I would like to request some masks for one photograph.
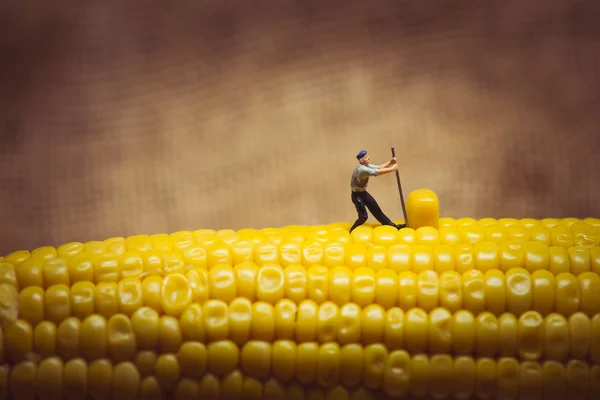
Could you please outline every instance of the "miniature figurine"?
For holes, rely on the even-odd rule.
[[[365,150],[361,150],[356,157],[359,163],[354,169],[351,180],[351,198],[356,208],[358,214],[358,218],[350,229],[350,233],[357,227],[365,223],[368,218],[367,208],[371,212],[376,219],[383,225],[395,226],[399,230],[407,226],[404,224],[394,224],[382,211],[375,199],[366,190],[370,176],[381,176],[396,171],[398,168],[395,157],[383,164],[379,165],[370,163],[370,158]]]

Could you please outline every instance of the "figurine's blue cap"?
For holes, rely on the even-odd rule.
[[[367,154],[367,151],[365,150],[361,150],[356,157],[356,158],[360,160],[362,158]]]

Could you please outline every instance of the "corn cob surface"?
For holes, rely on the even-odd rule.
[[[168,234],[139,235],[19,250],[0,257],[0,399],[268,398],[317,399],[434,398],[479,399],[500,398],[599,398],[600,389],[600,218],[553,218],[440,218],[437,198],[432,191],[422,190],[410,194],[407,205],[411,227],[400,229],[368,223],[349,233],[350,223],[260,229],[180,231]]]

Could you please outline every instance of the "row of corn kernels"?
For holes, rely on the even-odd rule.
[[[184,274],[191,269],[202,268],[211,269],[228,265],[235,267],[261,266],[300,267],[335,267],[344,266],[352,270],[367,268],[376,271],[389,269],[396,273],[411,271],[418,273],[431,270],[439,274],[449,271],[455,271],[461,274],[474,269],[482,271],[497,270],[505,272],[513,268],[523,268],[532,273],[539,270],[546,270],[555,275],[566,273],[578,275],[588,272],[600,273],[600,247],[589,248],[574,246],[568,249],[558,246],[549,246],[534,242],[526,242],[521,244],[484,242],[474,246],[468,245],[441,245],[434,247],[422,245],[398,245],[387,248],[379,246],[348,245],[325,249],[313,258],[308,258],[299,253],[294,257],[278,254],[257,261],[254,257],[234,259],[227,254],[211,261],[203,254],[188,258],[176,252],[156,253],[126,253],[120,256],[109,253],[98,255],[83,253],[71,258],[56,258],[48,261],[33,258],[17,265],[0,260],[0,284],[9,284],[19,288],[34,286],[46,288],[56,284],[72,285],[82,281],[98,283],[105,282],[118,282],[125,278],[143,278],[151,276],[164,276],[175,273]]]
[[[167,354],[156,356],[145,354],[141,365],[130,361],[115,363],[103,358],[90,363],[80,358],[64,361],[57,357],[47,358],[38,363],[27,361],[8,367],[0,367],[0,397],[21,400],[37,398],[69,399],[124,399],[147,398],[258,399],[262,398],[291,399],[370,399],[381,393],[396,399],[408,395],[419,397],[470,399],[511,398],[591,399],[600,397],[600,365],[591,366],[579,360],[571,360],[565,363],[553,361],[520,361],[507,357],[496,359],[421,354],[412,356],[403,350],[389,351],[383,346],[339,346],[334,343],[319,345],[311,342],[300,346],[294,351],[286,348],[286,344],[278,344],[279,352],[274,351],[278,347],[255,341],[240,349],[228,342],[217,343],[204,354]]]
[[[508,311],[518,316],[529,310],[534,310],[544,315],[554,312],[567,316],[580,311],[592,316],[600,312],[600,275],[588,271],[577,276],[570,273],[562,273],[556,276],[545,270],[540,270],[530,273],[522,268],[513,268],[504,273],[499,270],[490,270],[484,273],[478,270],[471,270],[461,274],[455,271],[447,271],[439,274],[429,269],[420,273],[409,271],[398,273],[388,269],[376,271],[366,268],[360,268],[353,271],[345,267],[328,268],[315,266],[308,268],[293,266],[282,268],[276,265],[257,267],[251,264],[234,267],[226,266],[215,267],[209,271],[201,268],[191,270],[184,274],[170,274],[165,277],[153,276],[144,279],[128,278],[115,282],[78,282],[69,287],[64,284],[55,284],[46,289],[36,286],[28,286],[12,296],[15,310],[22,319],[35,323],[46,320],[58,323],[70,316],[82,318],[95,312],[108,317],[116,313],[130,315],[143,306],[151,307],[160,313],[177,317],[192,303],[203,304],[211,299],[229,302],[238,297],[265,302],[274,305],[282,299],[288,299],[297,304],[307,299],[320,304],[328,301],[340,306],[351,302],[363,307],[374,304],[386,309],[397,307],[407,310],[416,307],[429,311],[440,306],[454,312],[462,309],[476,313],[487,311],[497,315]],[[0,288],[15,289],[9,285],[0,283]]]
[[[109,238],[103,241],[77,242],[64,243],[56,248],[49,246],[42,246],[32,251],[24,250],[16,251],[6,256],[6,260],[18,264],[30,258],[35,258],[47,260],[58,257],[67,258],[83,252],[94,254],[109,252],[119,255],[128,252],[142,252],[154,250],[159,252],[175,250],[182,252],[190,247],[197,246],[208,248],[216,244],[224,246],[255,249],[259,254],[264,246],[266,251],[272,246],[289,245],[338,243],[343,244],[367,244],[389,246],[396,244],[423,244],[433,246],[440,244],[474,244],[485,241],[497,242],[510,241],[535,241],[555,246],[569,247],[575,245],[587,247],[600,245],[600,225],[590,222],[578,222],[570,224],[544,225],[519,224],[506,226],[502,224],[456,224],[446,223],[438,228],[424,226],[416,229],[406,228],[399,230],[389,226],[372,227],[367,225],[360,226],[350,234],[347,228],[334,224],[329,227],[311,227],[288,229],[242,230],[238,231],[226,230],[216,232],[211,230],[181,231],[169,234],[139,235]]]
[[[212,342],[220,340],[231,340],[240,345],[250,340],[262,340],[270,342],[279,339],[293,340],[298,343],[315,341],[345,344],[359,343],[368,344],[383,343],[391,349],[405,349],[413,353],[419,352],[465,354],[484,356],[517,356],[523,359],[536,360],[543,358],[562,361],[568,358],[588,359],[600,364],[600,313],[590,317],[580,312],[567,316],[555,313],[544,316],[535,311],[528,311],[519,316],[507,312],[497,316],[489,312],[475,313],[465,310],[453,312],[441,307],[428,312],[420,308],[402,309],[397,307],[386,310],[374,303],[363,308],[351,302],[340,307],[330,301],[319,305],[308,299],[298,305],[288,300],[282,300],[274,306],[264,302],[251,302],[247,299],[238,298],[229,303],[212,299],[203,305],[193,304],[187,307],[180,317],[161,315],[150,307],[142,307],[129,316],[118,312],[108,317],[93,313],[83,318],[69,317],[59,322],[44,320],[34,324],[22,318],[6,323],[0,338],[0,364],[3,357],[12,362],[21,361],[32,355],[46,357],[57,354],[66,359],[81,356],[89,360],[108,356],[115,361],[128,360],[138,349],[174,352],[185,341]]]

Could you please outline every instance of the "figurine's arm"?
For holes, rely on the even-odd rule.
[[[395,171],[398,169],[398,165],[396,164],[394,164],[390,167],[385,167],[379,166],[379,168],[377,170],[377,176],[379,176],[387,174]]]

